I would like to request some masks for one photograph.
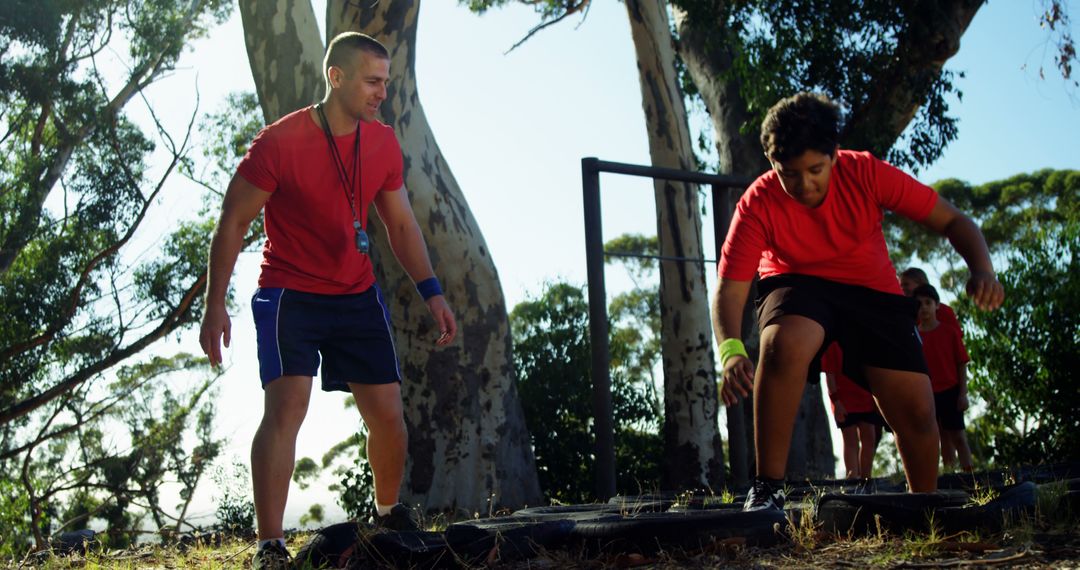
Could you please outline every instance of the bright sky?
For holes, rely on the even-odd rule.
[[[643,164],[649,161],[636,64],[624,5],[616,2],[595,2],[586,20],[572,19],[544,31],[507,56],[503,53],[537,23],[534,13],[515,4],[480,17],[448,0],[425,2],[420,14],[417,65],[420,98],[437,140],[478,221],[499,272],[508,308],[541,290],[546,280],[562,279],[585,284],[580,160],[584,157]],[[960,120],[960,134],[941,160],[919,175],[927,183],[951,176],[979,184],[1043,168],[1079,168],[1080,102],[1070,99],[1055,68],[1046,70],[1046,80],[1039,80],[1037,70],[1053,50],[1036,21],[1037,1],[994,0],[980,10],[948,68],[967,73],[957,82],[965,97],[951,107]],[[197,81],[203,112],[218,111],[224,94],[253,89],[238,13],[230,20],[185,54],[175,75],[150,89],[149,98],[166,114],[173,133],[181,132],[193,107],[193,81]],[[232,443],[226,453],[246,460],[250,441],[261,414],[253,328],[246,302],[256,287],[258,254],[243,255],[233,279],[240,305],[234,321],[233,345],[225,354],[229,369],[220,383],[219,426]],[[650,183],[607,174],[601,177],[605,239],[627,232],[656,233]],[[316,394],[298,444],[298,456],[319,457],[359,425],[358,413],[342,408],[341,396]],[[321,490],[297,491],[294,486],[285,525],[293,525],[311,502],[322,502],[332,523],[341,518],[331,494]],[[162,203],[170,218],[191,205],[196,186],[184,186]],[[609,294],[631,283],[620,268],[608,268]],[[204,489],[196,503],[198,512],[213,514],[212,491]],[[184,334],[180,349],[199,351],[194,334]],[[325,6],[316,0],[315,13],[321,21]],[[706,256],[713,258],[713,246],[706,239]],[[705,221],[704,232],[711,234],[711,221]],[[177,349],[171,341],[162,351]],[[128,110],[139,117],[135,103]]]

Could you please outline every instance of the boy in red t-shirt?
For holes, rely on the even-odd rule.
[[[995,274],[987,246],[977,225],[929,187],[870,154],[839,149],[840,109],[821,94],[800,93],[774,104],[761,125],[761,142],[772,169],[758,178],[740,197],[722,250],[718,288],[711,305],[723,379],[719,395],[727,406],[753,393],[756,475],[743,510],[783,509],[783,485],[793,428],[804,387],[824,349],[835,340],[844,349],[843,372],[872,392],[883,415],[893,429],[911,492],[936,491],[939,445],[932,392],[916,327],[916,301],[903,295],[888,253],[881,224],[884,210],[892,210],[948,238],[971,270],[966,290],[977,306],[988,311],[1001,305],[1005,293]],[[761,341],[758,366],[751,362],[741,341],[743,312],[754,275],[759,275],[757,306]]]
[[[874,402],[872,394],[842,373],[842,352],[838,343],[832,343],[821,358],[821,371],[825,374],[829,397],[836,425],[841,431],[843,442],[843,455],[846,471],[846,477],[850,479],[871,479],[873,461],[885,422]]]
[[[900,286],[906,296],[913,296],[914,290],[921,285],[928,285],[929,281],[925,271],[916,267],[909,267],[902,272],[899,276]],[[962,338],[963,333],[955,313],[947,304],[939,303],[939,307],[936,313],[936,318],[943,324],[954,328],[959,332]]]
[[[941,305],[939,295],[934,287],[924,283],[913,290],[913,297],[919,301],[918,323],[935,400],[936,415],[940,434],[942,463],[947,468],[952,467],[958,458],[960,468],[969,472],[973,470],[972,455],[966,439],[963,413],[969,406],[967,392],[966,367],[970,359],[958,330],[938,320],[937,314]]]

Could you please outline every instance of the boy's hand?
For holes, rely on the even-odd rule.
[[[993,272],[973,272],[966,285],[966,291],[977,307],[983,310],[994,310],[1002,305],[1004,298],[1004,291],[1002,286]]]
[[[965,392],[959,394],[957,401],[957,411],[962,412],[966,411],[969,407],[969,401],[967,393]]]
[[[725,406],[730,406],[736,404],[740,397],[747,397],[752,393],[753,385],[754,366],[748,357],[739,355],[729,357],[722,373],[722,381],[720,389],[720,397]]]

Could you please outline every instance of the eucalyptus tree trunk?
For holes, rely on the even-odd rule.
[[[761,148],[757,132],[743,133],[742,128],[750,117],[736,81],[724,78],[733,60],[730,46],[722,40],[727,31],[717,28],[721,23],[695,19],[679,6],[674,11],[679,40],[678,51],[705,103],[711,120],[721,173],[754,178],[771,168]],[[820,393],[813,384],[803,395],[795,425],[787,468],[789,476],[833,475],[835,462],[827,417]],[[726,411],[732,475],[736,484],[742,484],[754,471],[753,416],[752,401],[747,397]],[[748,303],[744,314],[743,339],[749,354],[756,358],[759,348],[759,331],[753,313],[752,303]],[[742,191],[733,191],[726,194],[729,212],[733,212]],[[825,431],[811,426],[826,426]],[[756,294],[756,286],[751,294]]]
[[[695,261],[661,261],[660,266],[661,339],[664,375],[664,489],[720,488],[724,483],[723,449],[717,423],[718,404],[707,291],[703,263]],[[683,170],[696,170],[686,110],[675,66],[676,55],[670,31],[666,0],[626,0],[638,67],[652,165]],[[697,185],[658,179],[654,181],[660,255],[697,260],[703,257],[700,210]]]
[[[403,150],[405,182],[416,217],[425,236],[433,266],[458,321],[459,336],[452,345],[438,351],[433,344],[438,332],[412,281],[394,260],[377,215],[371,218],[376,278],[382,287],[392,315],[399,360],[404,377],[403,394],[410,437],[403,499],[429,510],[455,509],[470,512],[486,512],[493,506],[514,507],[538,502],[541,497],[531,446],[515,384],[507,310],[493,260],[462,192],[438,148],[419,101],[415,75],[415,58],[418,0],[359,2],[331,0],[327,3],[327,36],[354,29],[379,39],[391,52],[391,80],[381,112],[382,120],[394,128]],[[241,6],[253,72],[268,121],[316,100],[322,92],[323,40],[319,37],[309,0],[244,0]]]

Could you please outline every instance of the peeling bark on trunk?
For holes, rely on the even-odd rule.
[[[664,489],[719,488],[724,484],[723,450],[717,424],[718,405],[707,292],[703,264],[695,262],[660,262],[661,338],[664,375]],[[696,170],[686,112],[675,66],[675,55],[665,0],[626,0],[637,59],[652,165],[685,170]],[[664,180],[654,180],[660,255],[700,259],[703,255],[697,185]]]
[[[674,12],[679,39],[678,50],[705,103],[713,126],[721,173],[755,178],[770,167],[762,151],[757,133],[742,134],[739,130],[750,118],[736,82],[723,80],[723,75],[730,67],[733,58],[729,46],[722,39],[726,32],[718,27],[722,23],[694,21],[683,9],[675,8]],[[728,434],[733,478],[738,481],[744,473],[751,477],[754,473],[753,412],[748,399],[728,411]],[[806,473],[809,465],[825,465],[834,461],[830,438],[826,438],[825,445],[815,445],[812,456],[802,454],[802,449],[788,460],[788,473]],[[812,425],[827,424],[827,416],[819,395],[815,403],[808,391],[804,394],[795,426],[795,433],[806,433],[808,420]],[[759,344],[759,333],[753,313],[752,303],[748,303],[744,316],[743,339],[751,355],[756,355]],[[741,190],[734,190],[726,194],[731,212],[741,195]],[[802,444],[793,440],[792,451]]]
[[[239,5],[250,66],[266,124],[271,124],[286,114],[307,105],[313,104],[323,97],[324,82],[321,66],[325,48],[319,33],[310,0],[241,0]]]
[[[408,500],[432,509],[461,509],[470,512],[487,512],[492,504],[511,507],[537,503],[541,497],[530,440],[516,388],[507,309],[494,262],[462,192],[441,153],[421,106],[415,76],[415,53],[419,0],[397,0],[375,4],[332,0],[327,4],[327,37],[349,30],[362,31],[382,41],[391,52],[391,80],[381,120],[394,127],[405,154],[405,180],[414,212],[423,231],[434,267],[459,324],[459,338],[451,347],[436,351],[432,344],[439,333],[409,277],[393,262],[377,263],[376,275],[391,308],[400,363],[405,379],[403,390],[410,433],[409,459],[403,493]],[[393,259],[376,215],[371,226],[378,260]]]

